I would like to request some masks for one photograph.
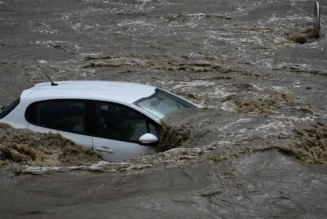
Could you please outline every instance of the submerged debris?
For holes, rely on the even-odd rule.
[[[308,40],[308,38],[306,34],[300,32],[296,32],[294,33],[287,33],[286,35],[288,40],[296,43],[303,44],[307,42]]]
[[[286,37],[288,40],[296,43],[303,44],[311,40],[315,39],[315,34],[313,29],[311,28],[306,28],[301,30],[293,32],[289,32],[285,33]]]

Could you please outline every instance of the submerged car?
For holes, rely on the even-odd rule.
[[[37,132],[50,132],[59,133],[64,137],[82,146],[93,150],[101,156],[105,161],[119,161],[130,158],[136,157],[155,152],[155,147],[159,140],[160,126],[160,121],[164,116],[173,111],[184,108],[197,108],[197,106],[191,102],[172,93],[156,87],[141,84],[122,82],[98,81],[63,81],[54,83],[39,83],[30,88],[23,91],[19,98],[9,105],[4,108],[0,115],[0,122],[8,123],[15,128],[27,128]]]

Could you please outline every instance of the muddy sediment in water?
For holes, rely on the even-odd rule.
[[[233,95],[229,96],[224,99],[224,103],[226,101],[233,101],[233,102],[238,108],[238,112],[243,113],[255,113],[263,115],[267,115],[269,114],[276,113],[277,110],[283,106],[289,101],[290,101],[290,95],[284,92],[282,93],[275,92],[275,93],[270,94],[264,93],[266,94],[255,94],[248,96],[243,94]]]
[[[132,215],[136,218],[300,218],[323,218],[327,215],[326,208],[327,180],[325,150],[325,123],[318,124],[327,119],[326,72],[327,43],[325,33],[326,17],[321,15],[321,34],[319,39],[312,38],[313,14],[313,2],[309,0],[297,1],[260,0],[200,1],[196,0],[176,1],[123,1],[83,0],[79,1],[59,0],[55,1],[31,0],[26,4],[22,1],[1,0],[0,5],[0,75],[0,105],[9,103],[16,99],[22,91],[35,83],[47,81],[42,69],[54,80],[106,80],[134,82],[154,85],[181,95],[204,108],[174,113],[164,119],[158,153],[135,158],[117,163],[91,162],[93,155],[87,155],[59,136],[34,134],[8,129],[0,129],[0,134],[9,132],[4,141],[12,155],[17,155],[21,173],[34,173],[42,176],[22,174],[12,177],[8,164],[0,168],[0,218],[34,217],[107,218],[128,218]],[[321,12],[327,11],[327,4],[321,0]],[[35,153],[40,154],[40,160],[32,160]],[[72,153],[82,161],[79,167]],[[66,155],[66,146],[75,148]],[[40,66],[35,63],[34,59],[39,60]],[[50,144],[57,145],[54,149]]]
[[[115,209],[115,217],[133,215],[140,218],[149,218],[158,216],[171,215],[182,218],[194,216],[199,217],[223,217],[232,215],[252,217],[270,215],[297,215],[306,212],[314,217],[325,213],[324,204],[318,204],[326,197],[321,193],[327,188],[323,182],[327,179],[326,169],[320,163],[326,163],[326,151],[327,123],[316,122],[297,129],[290,128],[286,136],[273,129],[261,130],[269,125],[257,115],[247,119],[237,113],[228,113],[215,109],[200,109],[175,112],[164,120],[168,135],[169,140],[163,141],[168,145],[161,147],[170,150],[117,163],[104,163],[92,170],[98,173],[66,171],[67,169],[35,168],[25,169],[23,173],[44,174],[40,177],[24,175],[19,178],[23,183],[7,182],[0,188],[0,192],[5,195],[7,203],[3,209],[10,215],[13,211],[10,206],[15,206],[13,200],[7,195],[7,191],[13,191],[16,197],[32,196],[31,204],[27,203],[18,208],[25,215],[29,215],[29,209],[35,209],[43,214],[50,212],[56,216],[71,215],[77,218],[92,215],[94,210],[101,212],[108,208]],[[55,201],[62,201],[64,195],[65,205],[56,205],[55,209],[49,206]],[[83,206],[83,216],[79,214],[77,204]],[[173,145],[177,142],[180,147],[169,149]],[[108,214],[100,213],[100,218],[105,218]],[[81,196],[87,198],[86,202],[81,200]],[[239,209],[235,212],[234,207],[240,205]],[[137,205],[141,210],[133,209]],[[255,126],[257,130],[250,132]],[[258,125],[259,121],[265,125]],[[48,198],[44,198],[45,191]],[[307,165],[307,162],[316,164]],[[46,208],[46,212],[41,211]]]
[[[157,147],[157,153],[124,161],[116,164],[104,163],[90,170],[105,172],[121,172],[151,168],[168,164],[172,166],[178,166],[184,163],[209,159],[215,161],[227,160],[242,156],[248,156],[254,153],[270,150],[277,150],[288,156],[291,156],[308,163],[327,163],[327,123],[318,122],[306,125],[301,129],[296,129],[289,127],[285,129],[284,124],[279,124],[284,131],[272,129],[272,132],[268,130],[260,131],[264,127],[270,126],[265,124],[259,125],[262,119],[255,114],[249,119],[245,119],[237,113],[227,113],[221,110],[213,109],[191,109],[177,111],[168,115],[161,123],[160,141]],[[1,165],[22,165],[47,167],[84,166],[96,165],[101,160],[92,150],[88,150],[57,134],[49,133],[38,133],[23,129],[12,129],[9,125],[3,124],[2,133],[0,137],[0,151]]]
[[[157,147],[156,146],[157,152],[163,152],[169,150],[173,148],[183,147],[183,145],[190,137],[190,132],[186,127],[182,126],[177,128],[173,126],[170,126],[163,122],[160,125],[160,138],[159,136],[160,141]]]
[[[309,123],[301,128],[296,129],[292,128],[296,123],[290,124],[288,128],[281,124],[280,130],[273,129],[262,132],[264,126],[266,129],[268,125],[255,125],[263,119],[255,115],[250,119],[243,119],[235,113],[226,114],[226,112],[214,109],[199,109],[197,110],[183,110],[170,114],[165,119],[164,133],[170,133],[162,135],[163,139],[160,145],[160,149],[169,149],[174,147],[181,148],[196,148],[200,150],[202,155],[211,157],[216,154],[217,160],[230,158],[244,154],[249,154],[265,150],[278,149],[288,155],[296,157],[296,158],[309,163],[327,163],[327,123],[322,121]],[[282,94],[279,99],[285,101],[286,97]],[[238,126],[238,130],[232,128],[233,125]],[[275,125],[279,124],[274,121]]]
[[[38,133],[24,129],[13,129],[8,127],[0,134],[0,161],[1,165],[18,165],[41,166],[56,166],[79,165],[84,165],[93,164],[101,160],[92,150],[88,150],[61,136],[62,135],[51,133]]]
[[[294,132],[296,133],[294,138],[290,144],[281,147],[281,150],[294,156],[299,159],[309,163],[316,163],[327,164],[327,124],[322,124],[320,122],[311,126],[314,126],[306,129],[296,129]]]
[[[287,39],[290,41],[301,44],[313,42],[315,39],[316,41],[316,36],[313,28],[302,28],[302,29],[291,32],[286,32],[285,34]]]

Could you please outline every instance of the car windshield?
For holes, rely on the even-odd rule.
[[[147,111],[154,115],[160,119],[161,119],[169,113],[176,110],[186,108],[197,108],[196,106],[176,96],[157,88],[154,94],[148,97],[144,98],[143,98],[135,102],[134,103],[134,104]]]

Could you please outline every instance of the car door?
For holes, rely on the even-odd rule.
[[[102,156],[104,160],[116,162],[117,161],[121,161],[125,159],[132,158],[156,152],[154,146],[147,146],[139,144],[139,138],[146,133],[151,133],[158,136],[158,132],[156,124],[140,113],[128,107],[119,104],[104,102],[96,102],[96,118],[98,130],[98,135],[93,138],[93,147],[94,151]]]
[[[28,128],[34,131],[48,133],[46,132],[58,133],[62,135],[63,137],[71,140],[77,144],[90,149],[92,148],[92,137],[86,135],[87,131],[87,106],[85,101],[81,100],[49,100],[32,103],[27,109],[25,115],[26,120],[29,122]]]

